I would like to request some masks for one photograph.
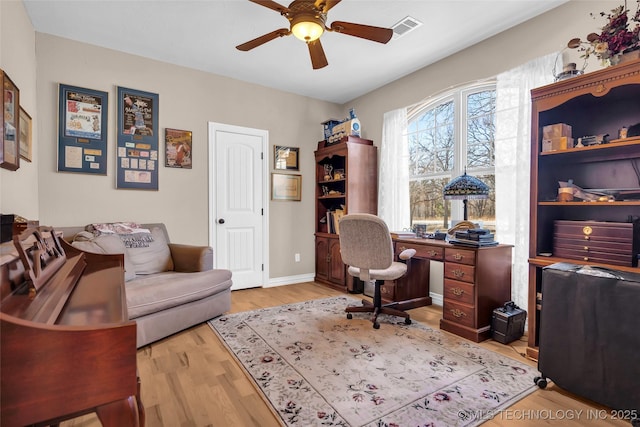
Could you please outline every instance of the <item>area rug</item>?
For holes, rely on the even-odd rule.
[[[532,378],[539,374],[535,368],[485,349],[471,342],[415,322],[405,326],[404,320],[384,315],[380,317],[380,330],[373,329],[368,315],[355,313],[352,320],[347,319],[344,310],[347,305],[361,305],[361,300],[346,296],[323,299],[227,315],[211,320],[209,324],[239,361],[287,426],[475,426],[537,389]]]

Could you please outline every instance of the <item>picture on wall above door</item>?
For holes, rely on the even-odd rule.
[[[192,131],[165,128],[165,167],[192,169]]]
[[[151,93],[122,87],[117,87],[117,110],[118,114],[117,135],[117,172],[116,180],[117,188],[123,188],[153,190],[158,190],[158,154],[159,150],[158,135],[158,94]]]
[[[107,175],[107,130],[108,96],[107,92],[67,85],[59,83],[58,140],[58,171]]]

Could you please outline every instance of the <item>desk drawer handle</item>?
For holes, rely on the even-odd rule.
[[[458,309],[452,309],[450,310],[453,316],[457,318],[460,318],[467,315],[462,311]]]
[[[455,288],[451,288],[452,293],[457,296],[460,296],[464,294],[464,290],[460,288],[456,287]]]
[[[434,257],[438,254],[437,253],[435,250],[431,250],[427,252],[428,255],[432,257]]]
[[[465,272],[459,269],[454,269],[456,270],[452,270],[453,275],[458,278],[462,278],[465,274]]]
[[[463,259],[465,257],[459,253],[456,253],[453,257],[454,259],[459,261]]]

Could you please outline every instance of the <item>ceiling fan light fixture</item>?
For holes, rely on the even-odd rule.
[[[324,22],[319,17],[304,14],[296,17],[291,23],[291,31],[295,37],[305,42],[310,42],[318,39],[324,33]]]

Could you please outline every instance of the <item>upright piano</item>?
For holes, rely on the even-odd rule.
[[[140,388],[136,360],[136,323],[128,320],[124,286],[124,255],[101,255],[82,252],[63,241],[51,226],[26,229],[10,243],[3,243],[0,254],[2,277],[0,285],[0,422],[3,427],[34,425],[55,425],[62,421],[95,411],[103,426],[144,426],[144,411],[140,396]]]

